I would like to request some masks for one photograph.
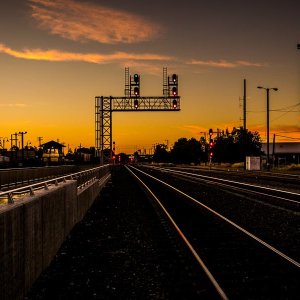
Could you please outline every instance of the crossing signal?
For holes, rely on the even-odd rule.
[[[136,100],[138,99],[134,100],[134,108],[137,109],[138,107],[138,100]]]

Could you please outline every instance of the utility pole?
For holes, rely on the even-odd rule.
[[[273,146],[272,152],[272,156],[273,168],[275,164],[275,142],[276,136],[277,135],[273,134],[273,143],[272,147]]]
[[[38,137],[39,147],[41,147],[41,143],[43,139],[43,137]]]
[[[22,163],[24,163],[24,135],[28,133],[26,131],[24,132],[19,132],[19,135],[21,135],[21,140],[22,154]]]
[[[244,79],[244,88],[243,103],[243,127],[246,132],[247,127],[246,126],[246,79]]]
[[[267,88],[260,86],[259,86],[256,88],[266,90],[267,100],[267,170],[271,169],[270,168],[269,155],[269,129],[270,125],[269,118],[270,111],[269,106],[269,94],[270,90],[278,91],[278,88]]]
[[[15,134],[11,134],[11,149],[13,146],[13,140],[15,143],[14,144],[17,148],[18,140],[18,133],[13,133]]]

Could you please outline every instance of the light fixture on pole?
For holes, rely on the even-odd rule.
[[[271,169],[270,168],[269,157],[269,122],[269,110],[270,112],[269,105],[269,94],[270,90],[278,91],[278,88],[267,88],[260,86],[259,86],[256,88],[266,90],[267,94],[267,170]]]

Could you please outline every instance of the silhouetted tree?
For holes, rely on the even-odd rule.
[[[233,128],[232,133],[222,134],[214,140],[214,145],[212,149],[213,153],[213,161],[220,162],[239,162],[244,161],[246,156],[257,156],[261,155],[261,149],[262,145],[259,133],[257,132],[252,133],[251,131],[246,130],[242,128]]]
[[[190,138],[192,139],[188,140],[185,138],[181,138],[176,142],[175,142],[174,146],[171,152],[171,157],[173,162],[178,163],[188,163],[186,164],[193,163],[198,164],[200,161],[203,154],[201,143],[194,138]]]
[[[156,144],[155,151],[153,157],[153,161],[158,162],[169,162],[170,160],[170,153],[165,149],[168,147],[164,144],[158,144],[157,146]]]

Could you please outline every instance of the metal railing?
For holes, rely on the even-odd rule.
[[[14,203],[14,200],[30,195],[31,196],[35,195],[36,191],[44,189],[44,190],[48,190],[50,186],[58,186],[59,184],[68,180],[77,180],[77,188],[80,189],[94,181],[103,178],[109,171],[109,164],[105,165],[83,171],[65,175],[37,183],[6,191],[0,193],[0,204],[10,204]]]
[[[79,167],[75,165],[63,165],[61,166],[34,167],[19,168],[7,169],[0,169],[0,191],[10,190],[9,189],[21,187],[23,185],[27,185],[39,182],[39,181],[43,181],[67,174],[69,174],[80,171]]]

